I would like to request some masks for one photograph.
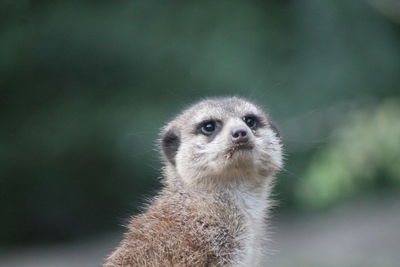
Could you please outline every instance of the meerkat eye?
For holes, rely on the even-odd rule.
[[[215,131],[216,127],[216,122],[214,121],[207,121],[202,124],[200,129],[202,134],[206,135],[210,135]]]
[[[243,120],[249,128],[254,129],[257,127],[257,121],[256,117],[252,116],[246,116],[242,118],[244,119]]]

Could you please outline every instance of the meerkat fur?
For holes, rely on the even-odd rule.
[[[270,196],[275,174],[282,166],[282,149],[280,137],[269,116],[260,106],[240,97],[207,98],[186,109],[163,128],[160,137],[160,147],[164,164],[163,171],[163,188],[147,208],[145,212],[134,217],[128,226],[128,231],[118,247],[106,260],[104,267],[167,266],[264,266],[266,247],[267,226],[266,221],[271,204]]]

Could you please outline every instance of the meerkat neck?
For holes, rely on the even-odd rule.
[[[271,205],[268,197],[269,195],[269,188],[265,188],[261,190],[257,190],[245,188],[239,188],[236,190],[231,190],[230,193],[234,204],[243,216],[243,226],[244,232],[241,237],[243,250],[239,257],[238,262],[239,262],[238,266],[263,266],[262,262],[265,257],[267,249],[266,240],[267,227],[266,222],[268,211]]]
[[[271,182],[273,181],[273,174],[266,176],[260,175],[256,172],[245,175],[218,176],[212,177],[204,177],[197,179],[195,179],[189,183],[186,183],[173,168],[164,168],[164,184],[172,189],[172,188],[176,188],[176,189],[207,194],[225,194],[228,192],[237,192],[250,193],[256,195],[265,196],[265,192],[269,193],[270,189],[272,186]]]

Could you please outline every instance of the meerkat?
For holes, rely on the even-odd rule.
[[[163,162],[163,188],[148,206],[145,212],[134,217],[128,226],[128,231],[118,247],[106,260],[104,267],[152,266],[264,266],[263,260],[265,253],[266,219],[271,203],[270,196],[275,174],[282,166],[282,147],[280,137],[268,114],[258,105],[239,97],[205,99],[189,107],[163,128],[160,137],[160,145]]]

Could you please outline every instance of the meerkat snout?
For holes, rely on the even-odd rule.
[[[232,142],[236,144],[240,144],[247,143],[249,140],[248,134],[246,129],[244,128],[240,128],[232,131]]]

